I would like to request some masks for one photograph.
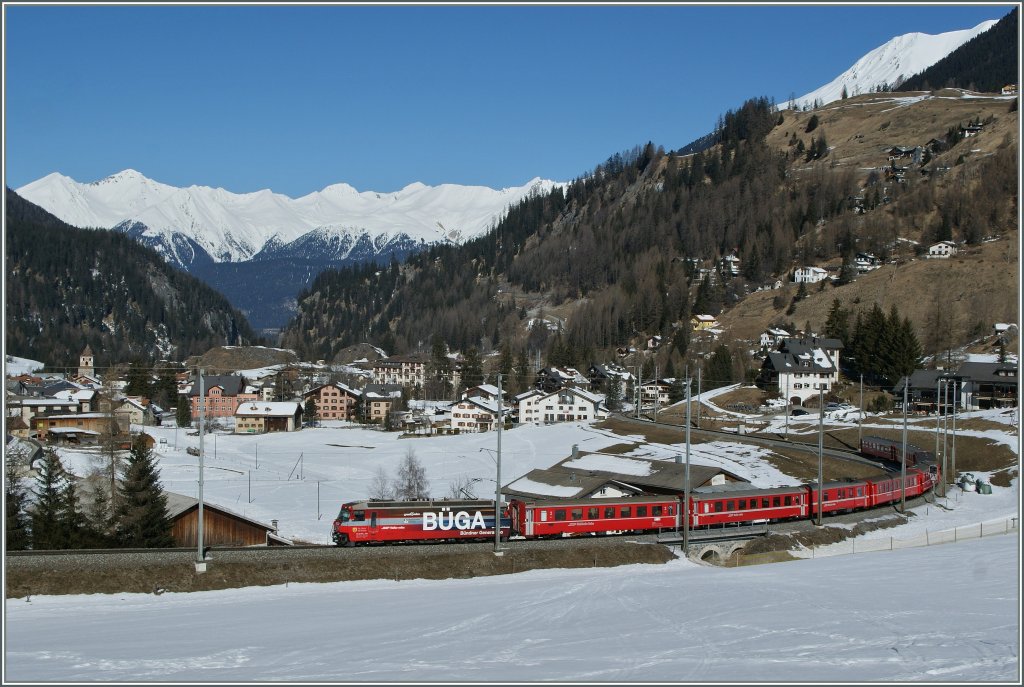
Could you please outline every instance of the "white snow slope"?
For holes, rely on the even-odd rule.
[[[137,221],[147,226],[144,237],[164,237],[163,245],[173,246],[172,235],[184,235],[199,244],[218,262],[246,261],[268,244],[285,245],[317,229],[328,235],[357,237],[368,234],[377,246],[400,234],[431,243],[446,240],[460,242],[486,232],[513,205],[535,191],[546,192],[559,184],[536,178],[522,186],[497,190],[486,187],[445,184],[434,187],[415,182],[393,193],[360,192],[346,184],[336,184],[296,199],[266,190],[245,194],[233,194],[221,188],[194,186],[179,188],[154,181],[130,168],[94,183],[80,183],[56,172],[16,189],[18,194],[71,225],[84,228],[113,228],[123,222]]]
[[[254,682],[459,683],[556,681],[594,683],[739,681],[752,683],[991,682],[1019,683],[1019,537],[1012,534],[928,547],[736,568],[716,568],[677,559],[667,564],[569,570],[539,570],[510,575],[453,580],[368,581],[257,587],[213,592],[55,596],[6,600],[6,681],[108,682]]]
[[[997,20],[989,20],[972,28],[933,35],[916,32],[898,36],[868,53],[832,81],[805,95],[780,105],[780,109],[791,109],[795,106],[811,106],[817,99],[822,105],[841,99],[844,85],[849,96],[872,92],[879,86],[887,84],[892,86],[923,71],[939,61],[971,39],[996,25]]]

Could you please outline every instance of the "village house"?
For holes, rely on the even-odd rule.
[[[568,500],[592,499],[598,508],[601,499],[650,494],[679,494],[684,490],[686,483],[686,466],[680,462],[597,453],[582,453],[574,444],[571,456],[547,469],[534,469],[501,489],[503,495],[525,499],[547,500],[560,498]],[[689,469],[689,484],[691,489],[750,486],[748,482],[736,474],[717,466],[691,465]]]
[[[422,388],[424,384],[428,360],[422,356],[414,355],[407,356],[394,356],[376,361],[371,365],[373,384],[396,384],[409,387],[418,386]]]
[[[589,388],[590,392],[606,393],[610,380],[615,380],[619,387],[620,397],[624,397],[626,393],[629,381],[633,378],[632,374],[620,366],[613,364],[609,364],[603,365],[594,363],[589,367],[588,374],[590,383]]]
[[[655,379],[640,383],[640,402],[642,406],[666,405],[669,404],[669,395],[673,380],[663,379]]]
[[[760,335],[759,343],[762,350],[767,350],[776,348],[781,341],[786,338],[790,338],[792,334],[781,328],[769,328]]]
[[[385,424],[393,410],[400,406],[402,397],[402,386],[397,384],[367,384],[362,391],[363,405],[361,418],[364,423],[377,424]]]
[[[517,421],[521,424],[543,425],[564,422],[589,421],[604,418],[607,414],[601,409],[602,397],[575,387],[568,387],[546,393],[536,389],[517,395],[514,399]]]
[[[829,274],[827,270],[813,266],[806,266],[795,269],[793,283],[815,283],[820,282],[828,278]]]
[[[714,315],[704,314],[694,314],[690,320],[691,326],[693,331],[703,331],[718,327],[719,325],[717,319]]]
[[[839,353],[844,344],[836,339],[811,337],[783,339],[776,351],[770,352],[763,362],[756,384],[760,388],[770,391],[776,391],[794,405],[801,405],[809,399],[828,393],[839,377]]]
[[[234,434],[255,434],[275,432],[289,432],[301,429],[303,409],[298,402],[266,402],[253,400],[240,403],[234,412],[235,424]]]
[[[723,258],[724,267],[723,271],[734,276],[740,275],[740,260],[735,254],[730,254]]]
[[[463,399],[475,397],[497,402],[499,394],[499,390],[495,385],[483,384],[477,386],[471,387],[462,392],[461,397]]]
[[[118,435],[127,433],[127,428],[107,413],[94,412],[90,413],[56,414],[32,417],[31,425],[38,440],[51,442],[64,441],[72,443],[94,443],[100,436],[108,434],[113,427]]]
[[[461,432],[486,432],[496,428],[499,415],[496,400],[491,400],[478,397],[462,398],[450,407],[450,427]],[[502,415],[506,415],[507,411],[503,408]]]
[[[203,378],[205,405],[204,413],[206,418],[233,417],[236,409],[241,403],[260,400],[257,394],[246,391],[244,378],[236,375],[210,375]],[[200,407],[199,384],[197,379],[188,391],[192,414],[192,420],[200,418]]]
[[[162,419],[162,412],[147,399],[135,397],[126,397],[112,410],[122,425],[128,425],[132,424],[150,426],[160,426]]]
[[[1009,84],[1002,87],[1001,92],[1002,95],[1017,95],[1017,84]]]
[[[332,383],[315,387],[304,394],[303,399],[304,404],[312,397],[316,406],[316,417],[321,420],[355,420],[356,410],[361,395],[360,391],[352,389],[342,383]]]
[[[589,380],[574,368],[569,367],[563,368],[553,367],[549,367],[540,370],[537,374],[534,387],[542,391],[549,392],[570,386],[583,387],[589,386]]]
[[[956,254],[958,249],[955,243],[951,241],[940,241],[928,247],[927,256],[929,258],[948,258]]]

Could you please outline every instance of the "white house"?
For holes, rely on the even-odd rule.
[[[804,339],[788,338],[783,340],[776,351],[769,353],[764,362],[758,380],[758,386],[771,390],[777,390],[780,396],[795,404],[800,404],[820,393],[828,393],[839,377],[839,354],[843,343],[836,339],[809,337]]]
[[[828,272],[822,268],[810,266],[796,268],[794,275],[794,283],[816,283],[825,280],[828,276]]]
[[[514,400],[517,404],[519,423],[538,425],[565,422],[589,421],[607,417],[600,407],[603,399],[599,396],[571,386],[551,392],[533,390],[516,396]]]
[[[499,416],[498,412],[497,401],[480,397],[469,397],[461,400],[453,404],[450,409],[450,427],[461,432],[486,432],[496,428]],[[507,412],[503,407],[502,414]]]
[[[930,258],[948,258],[957,253],[957,245],[951,241],[941,241],[930,246],[929,245],[927,257]]]
[[[783,339],[791,337],[790,333],[783,329],[777,328],[769,328],[760,334],[760,345],[761,349],[771,349],[776,348]]]
[[[740,271],[740,259],[733,254],[731,254],[723,258],[723,260],[729,273],[734,276],[739,275]]]
[[[288,432],[300,429],[303,410],[301,404],[297,402],[269,402],[252,400],[239,403],[234,413],[236,434],[247,434],[283,431]]]

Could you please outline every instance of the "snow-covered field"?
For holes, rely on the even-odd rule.
[[[714,682],[1019,682],[1019,538],[1011,534],[955,544],[740,568],[715,568],[680,560],[668,564],[575,570],[539,570],[513,575],[442,581],[414,580],[304,584],[192,593],[88,595],[7,600],[5,680],[76,682],[437,682]]]
[[[714,681],[1019,681],[1019,537],[1013,533],[928,547],[828,557],[846,550],[818,549],[815,559],[743,568],[713,568],[681,560],[665,565],[582,570],[546,570],[499,577],[441,581],[379,581],[292,585],[185,594],[36,597],[6,601],[6,679],[16,681]],[[338,423],[289,434],[242,436],[220,433],[205,436],[204,493],[206,500],[264,522],[277,519],[282,536],[327,544],[331,522],[341,501],[366,498],[378,466],[392,474],[410,449],[425,467],[434,497],[446,496],[451,482],[473,480],[477,497],[490,498],[494,489],[497,433],[402,439],[393,434]],[[583,423],[519,428],[502,433],[502,484],[571,456],[574,443],[585,454],[641,437],[622,437]],[[873,537],[901,539],[1020,515],[1019,480],[1010,488],[993,487],[993,494],[952,491],[943,508],[923,505],[905,525],[856,538],[864,551]],[[181,428],[145,428],[157,438],[161,478],[167,490],[197,496],[198,459],[185,452],[200,441]],[[725,440],[691,446],[692,463],[721,465],[763,487],[794,482],[758,459],[762,449]],[[972,412],[1006,428],[975,433],[1020,451],[1017,413]],[[678,444],[647,444],[629,454],[671,460],[685,451],[682,432]],[[68,468],[83,473],[97,457],[87,451],[61,452]],[[817,417],[790,418],[790,434],[817,433]],[[868,417],[865,427],[893,425]]]

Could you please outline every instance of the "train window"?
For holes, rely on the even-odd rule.
[[[370,526],[373,527],[377,527],[378,512],[373,512],[371,515],[371,522]]]
[[[566,511],[563,509],[558,509],[554,511],[554,519],[557,521],[564,521],[566,518]]]
[[[726,504],[726,510],[729,511],[733,511],[734,509],[734,502],[733,500],[729,500]]]
[[[773,497],[773,506],[776,507],[780,507],[781,503],[781,501],[780,497],[776,496],[777,497]]]
[[[588,508],[588,512],[587,519],[597,519],[599,516],[599,508],[595,507]]]
[[[348,511],[343,508],[339,513],[338,519],[342,522],[348,522],[350,518],[350,515]]]
[[[610,519],[615,517],[615,507],[606,507],[604,510],[604,518]]]
[[[863,487],[858,487],[857,490],[857,496],[859,497],[863,497]]]
[[[674,515],[674,506],[671,505],[666,507],[666,514],[672,516],[670,515]]]
[[[647,515],[647,506],[638,506],[637,509],[637,516],[640,517],[646,517]]]
[[[541,522],[547,522],[548,520],[548,511],[546,510],[540,510],[540,518]]]
[[[365,512],[361,510],[358,510],[353,512],[353,521],[365,521]]]
[[[663,507],[659,505],[657,505],[652,507],[652,516],[660,516],[662,515]]]
[[[746,510],[747,504],[746,499],[740,499],[738,502],[738,509],[741,510]]]
[[[722,512],[723,508],[723,503],[720,501],[716,501],[714,504],[714,512],[718,513]]]
[[[784,497],[784,506],[788,506],[792,505],[792,497],[788,495]]]
[[[620,513],[620,517],[627,518],[631,517],[631,508],[629,507],[622,507]]]
[[[768,508],[770,504],[769,505],[769,500],[766,496],[765,498],[762,498],[762,502],[761,507],[764,508]]]
[[[577,509],[572,509],[571,514],[571,520],[583,520],[582,512],[583,513],[582,507]]]

